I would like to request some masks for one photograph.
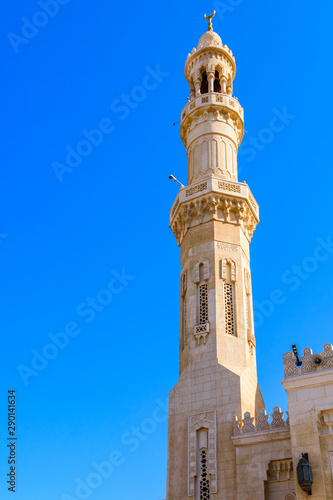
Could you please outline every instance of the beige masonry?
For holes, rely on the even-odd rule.
[[[197,47],[188,56],[185,66],[185,75],[190,87],[190,99],[181,114],[181,138],[187,150],[188,166],[188,185],[181,188],[170,211],[170,226],[181,249],[179,362],[179,381],[170,393],[169,410],[167,500],[225,500],[282,500],[303,499],[308,495],[296,483],[296,467],[302,453],[308,453],[313,470],[313,499],[332,499],[333,437],[333,364],[333,358],[328,343],[324,349],[323,364],[314,367],[305,356],[302,371],[296,366],[292,353],[285,354],[286,379],[283,383],[288,394],[289,416],[276,407],[271,416],[266,414],[257,379],[249,245],[259,219],[259,208],[247,184],[238,182],[237,165],[237,151],[244,134],[244,113],[237,99],[232,95],[236,66],[232,53],[210,26],[201,38]],[[310,372],[304,367],[312,365]]]

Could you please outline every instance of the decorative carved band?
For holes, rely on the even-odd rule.
[[[228,191],[233,192],[241,193],[241,189],[240,185],[237,184],[233,184],[225,182],[219,181],[218,184],[218,188],[224,190]]]
[[[203,191],[207,189],[207,183],[205,182],[206,183],[202,183],[187,190],[186,191],[186,197],[190,196],[199,192]]]
[[[273,412],[271,415],[272,419],[270,423],[269,421],[270,415],[267,415],[264,409],[260,409],[256,420],[256,425],[254,425],[254,417],[251,416],[250,412],[246,412],[244,415],[244,419],[239,421],[235,415],[233,425],[234,432],[234,436],[241,436],[254,433],[263,431],[267,432],[279,430],[289,430],[289,417],[287,420],[283,420],[284,414],[278,406],[273,408]],[[288,412],[285,413],[288,415]]]
[[[233,252],[237,252],[238,253],[240,252],[240,248],[238,245],[234,245],[229,243],[220,242],[216,242],[216,248],[217,248]]]

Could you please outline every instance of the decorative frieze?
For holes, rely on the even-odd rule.
[[[204,412],[189,416],[188,427],[188,435],[189,439],[188,446],[189,453],[188,460],[188,496],[194,496],[195,477],[200,475],[200,469],[202,466],[202,461],[197,460],[197,446],[198,432],[205,428],[208,432],[206,447],[207,447],[206,458],[206,471],[207,475],[210,479],[209,489],[211,494],[217,493],[217,468],[216,445],[216,410],[212,411]]]
[[[255,418],[251,416],[250,412],[245,412],[243,419],[239,421],[235,415],[233,423],[234,436],[240,436],[262,432],[270,432],[278,430],[289,430],[289,419],[284,420],[284,412],[282,412],[280,408],[276,406],[273,408],[273,412],[271,415],[267,415],[264,409],[260,409],[255,423]],[[271,418],[271,422],[269,422],[270,416]],[[285,413],[288,415],[288,412]]]
[[[219,181],[218,184],[218,188],[222,190],[239,193],[241,193],[241,188],[239,184],[233,184],[221,181]]]
[[[302,363],[301,367],[297,367],[296,363],[296,359],[293,353],[289,351],[283,355],[284,373],[286,378],[303,374],[308,373],[321,371],[333,368],[333,348],[332,344],[328,343],[323,346],[323,351],[317,357],[320,363],[316,364],[312,350],[313,349],[307,348],[303,349],[303,355],[300,359]]]
[[[240,251],[240,246],[231,244],[230,243],[220,242],[216,242],[216,248],[232,252],[236,252],[239,253]]]

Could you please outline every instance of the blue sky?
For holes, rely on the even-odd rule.
[[[2,365],[0,426],[2,438],[0,498],[12,498],[4,479],[7,473],[6,424],[7,389],[15,387],[17,398],[18,461],[16,500],[71,500],[75,498],[157,500],[165,498],[167,442],[166,399],[178,376],[179,249],[169,228],[168,212],[177,194],[177,185],[167,180],[170,172],[186,183],[186,153],[179,136],[179,117],[190,91],[183,74],[185,58],[206,28],[203,12],[216,7],[214,28],[236,56],[237,70],[234,91],[245,111],[245,138],[239,153],[239,181],[246,180],[260,206],[261,221],[250,245],[256,325],[258,374],[268,413],[276,404],[286,410],[286,396],[280,382],[283,377],[282,356],[295,341],[300,351],[307,346],[320,353],[325,342],[332,341],[332,281],[333,263],[331,202],[332,198],[331,135],[332,96],[331,35],[332,3],[306,1],[222,0],[205,5],[198,1],[166,4],[128,1],[125,6],[113,2],[64,0],[56,2],[20,0],[5,5],[0,19],[2,60],[2,133],[0,195],[0,242]],[[38,357],[45,348],[49,359],[45,362]],[[100,483],[96,471],[101,469],[105,477]],[[281,116],[277,131],[273,117]],[[93,487],[84,489],[88,477]],[[278,295],[280,304],[271,302]],[[114,465],[106,469],[105,460]]]

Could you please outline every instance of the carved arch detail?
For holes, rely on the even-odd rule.
[[[225,258],[220,261],[221,267],[221,277],[224,281],[228,279],[228,275],[227,266],[230,265],[230,276],[231,282],[236,282],[236,264],[233,260],[229,258]]]
[[[194,268],[194,283],[199,283],[200,281],[200,275],[199,270],[201,263],[204,267],[204,280],[208,280],[210,276],[209,264],[209,260],[206,258],[202,258],[202,259],[196,262]]]

